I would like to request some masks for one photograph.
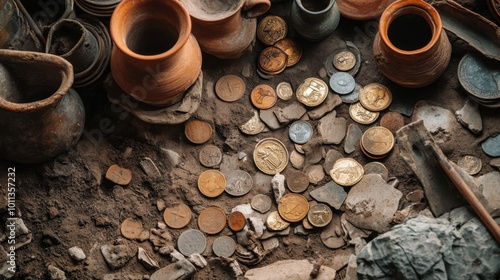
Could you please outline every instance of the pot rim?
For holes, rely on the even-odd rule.
[[[304,0],[295,0],[296,3],[299,8],[304,11],[310,14],[315,15],[319,15],[324,13],[331,9],[335,4],[336,0],[328,0],[330,1],[327,7],[324,9],[320,11],[311,11],[305,8],[302,4],[302,1]]]
[[[191,35],[192,25],[191,19],[188,10],[177,0],[165,0],[161,1],[157,0],[153,1],[149,0],[122,0],[115,9],[110,20],[110,34],[115,46],[122,52],[132,58],[145,61],[153,61],[162,60],[171,56],[178,52],[186,43]],[[143,55],[132,51],[127,45],[125,41],[125,36],[123,36],[122,31],[124,31],[124,22],[127,21],[127,17],[132,13],[128,11],[138,10],[137,9],[136,5],[163,5],[161,6],[171,10],[180,18],[184,18],[185,22],[183,23],[179,21],[178,37],[176,43],[169,49],[162,53],[151,55]]]
[[[60,56],[64,58],[68,57],[74,53],[77,49],[79,47],[83,44],[86,36],[94,36],[89,34],[90,33],[85,27],[85,26],[76,20],[72,19],[64,19],[60,20],[55,24],[51,27],[47,37],[45,52],[49,53],[52,42],[52,40],[53,36],[56,31],[56,28],[65,24],[77,25],[81,32],[81,36],[79,38],[77,43],[67,52],[58,56]]]
[[[398,0],[387,7],[380,17],[379,27],[379,31],[381,39],[384,43],[386,45],[394,52],[406,55],[411,55],[423,53],[428,51],[437,44],[440,39],[443,28],[441,19],[436,9],[429,4],[422,0]],[[408,14],[412,14],[420,16],[426,20],[431,29],[432,37],[424,47],[414,50],[403,50],[396,47],[390,40],[388,36],[388,29],[391,23],[397,18],[403,15],[407,15]]]
[[[219,22],[224,21],[238,13],[241,13],[242,8],[247,0],[239,0],[240,3],[233,8],[233,10],[231,10],[219,13],[213,14],[212,18],[211,16],[206,16],[200,13],[194,14],[194,9],[190,8],[196,5],[190,4],[193,2],[198,2],[201,0],[179,0],[188,11],[191,17],[199,21],[204,22]]]

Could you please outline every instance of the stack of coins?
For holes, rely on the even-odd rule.
[[[280,49],[273,46],[271,46],[264,49],[260,54],[258,60],[258,69],[262,72],[266,74],[273,75],[283,72],[287,65],[288,57],[286,53]]]
[[[389,89],[383,85],[378,83],[371,83],[362,88],[359,94],[359,103],[355,103],[350,106],[349,111],[351,118],[355,121],[361,124],[370,124],[376,121],[379,116],[380,112],[388,108],[392,101],[392,95]]]
[[[393,135],[391,131],[384,127],[380,126],[376,126],[370,128],[364,132],[361,138],[360,143],[360,147],[363,153],[370,158],[375,159],[379,159],[383,158],[388,155],[391,150],[393,149],[395,140]]]

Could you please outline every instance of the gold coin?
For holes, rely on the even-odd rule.
[[[274,46],[280,49],[286,53],[288,57],[287,63],[286,67],[290,67],[298,63],[302,55],[302,49],[300,45],[295,41],[289,38],[285,38],[275,43]]]
[[[224,192],[226,185],[226,180],[224,176],[220,171],[214,170],[206,170],[199,176],[198,181],[198,188],[202,194],[208,197],[213,198],[218,196]]]
[[[475,175],[479,173],[482,167],[482,163],[480,159],[478,157],[471,155],[465,155],[458,160],[457,165],[469,174],[471,175]]]
[[[264,110],[273,107],[277,101],[277,95],[275,91],[271,86],[262,84],[257,86],[251,91],[250,98],[252,103],[256,108]]]
[[[349,114],[354,121],[361,124],[370,124],[376,121],[379,116],[380,112],[373,112],[366,109],[358,102],[357,103],[351,104],[349,108]]]
[[[352,69],[355,65],[356,63],[356,59],[355,55],[351,52],[349,51],[343,51],[338,53],[337,53],[332,60],[334,67],[341,71],[348,71]]]
[[[243,80],[239,77],[235,75],[225,75],[218,80],[215,86],[215,91],[218,97],[222,100],[228,102],[232,102],[236,101],[242,97],[245,92],[245,84]]]
[[[311,225],[315,227],[324,227],[330,223],[332,219],[333,215],[333,213],[331,209],[328,205],[322,203],[318,203],[318,204],[311,206],[308,212],[307,218]]]
[[[268,45],[272,45],[282,39],[286,37],[288,30],[286,22],[280,17],[272,15],[267,16],[260,21],[257,30],[257,37],[263,44]]]
[[[305,218],[309,210],[309,204],[307,200],[304,196],[297,194],[287,194],[281,198],[278,204],[278,211],[280,215],[285,221],[290,222],[298,222]]]
[[[366,151],[364,147],[363,146],[362,142],[360,140],[360,148],[363,153],[364,154],[368,157],[375,160],[379,160],[387,156],[385,155],[387,154],[379,156],[373,155]]]
[[[361,138],[361,144],[365,150],[367,152],[372,155],[377,156],[381,156],[385,155],[391,151],[394,146],[395,139],[391,131],[384,127],[380,126],[376,126],[370,128],[364,132]]]
[[[164,220],[167,225],[171,228],[178,229],[185,227],[190,222],[192,217],[192,213],[189,207],[183,203],[179,203],[174,206],[169,208],[166,208],[164,212]]]
[[[341,186],[352,186],[359,182],[362,179],[364,172],[362,165],[355,160],[351,158],[341,158],[334,163],[333,167],[330,171],[330,175],[334,182]]]
[[[282,50],[276,47],[272,46],[266,48],[261,52],[259,56],[258,63],[259,69],[263,72],[267,74],[278,74],[282,72],[286,68],[287,64],[288,58],[287,54]]]
[[[389,89],[383,85],[378,83],[369,84],[362,88],[359,95],[359,99],[362,106],[371,111],[375,111],[376,112],[381,111],[387,108],[391,104],[392,100],[392,95]]]
[[[279,211],[272,211],[268,216],[266,220],[266,225],[269,230],[276,231],[280,231],[286,229],[290,224],[284,220],[282,218],[278,212]]]
[[[212,134],[212,128],[210,124],[208,122],[200,120],[193,119],[189,121],[188,121],[185,126],[185,134],[188,140],[195,144],[202,144],[206,142],[211,138]]]
[[[314,107],[319,105],[325,100],[327,96],[329,91],[328,86],[322,79],[311,77],[313,78],[307,78],[298,88],[296,92],[296,96],[297,100],[305,105],[310,107]]]
[[[287,150],[284,144],[280,141],[274,138],[265,138],[258,142],[254,149],[253,156],[254,162],[258,169],[264,173],[270,175],[274,175],[284,170],[288,163],[289,155]]]

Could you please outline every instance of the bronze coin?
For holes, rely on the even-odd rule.
[[[259,109],[263,110],[268,109],[274,106],[277,101],[277,95],[275,91],[271,86],[263,84],[256,86],[252,91],[250,95],[251,101],[254,106]]]
[[[332,219],[333,214],[331,209],[328,205],[321,203],[319,203],[315,205],[310,207],[307,218],[311,225],[315,227],[324,227],[329,224]]]
[[[209,144],[205,146],[200,150],[199,155],[199,160],[202,165],[206,167],[212,167],[216,166],[220,164],[222,160],[222,154],[221,150],[217,147]]]
[[[278,41],[286,37],[288,30],[286,22],[280,17],[272,15],[267,16],[260,21],[257,30],[257,37],[263,44],[268,45],[272,45]]]
[[[185,126],[185,134],[188,140],[195,144],[202,144],[206,142],[211,138],[212,134],[212,128],[210,124],[208,122],[200,120],[192,119],[187,122]]]
[[[481,159],[475,156],[471,155],[465,155],[458,160],[457,163],[458,166],[471,175],[475,175],[479,173],[482,168],[482,163]]]
[[[238,211],[234,211],[236,212],[232,212],[229,216],[228,222],[228,226],[231,230],[236,232],[242,230],[246,224],[246,219],[244,215],[240,212]]]
[[[281,198],[278,204],[278,211],[280,215],[285,221],[290,222],[297,222],[301,220],[306,217],[309,209],[309,205],[307,199],[303,196],[299,194],[287,194]]]
[[[299,193],[303,192],[308,188],[309,184],[309,179],[306,173],[298,171],[295,171],[291,173],[286,177],[286,182],[288,187],[291,191],[295,193]]]
[[[361,144],[364,150],[370,154],[376,156],[376,157],[386,155],[393,149],[395,140],[393,135],[387,128],[380,126],[376,126],[370,128],[364,132],[361,138]]]
[[[167,225],[171,228],[178,229],[185,227],[190,222],[192,217],[192,213],[189,207],[183,203],[178,203],[172,207],[166,208],[164,212],[164,220]]]
[[[206,170],[199,176],[198,181],[198,187],[201,193],[206,196],[212,198],[216,197],[223,193],[226,187],[226,180],[224,175],[220,171],[216,170]]]
[[[287,62],[287,67],[290,67],[298,63],[302,55],[302,49],[300,45],[295,41],[289,38],[285,38],[275,43],[274,46],[280,49],[286,53],[288,57]]]
[[[348,71],[352,69],[355,66],[356,62],[356,58],[354,54],[352,52],[348,51],[341,51],[335,55],[332,61],[335,68],[336,68],[341,71]]]
[[[217,82],[215,86],[215,91],[218,97],[224,101],[229,102],[233,102],[238,100],[244,95],[245,91],[245,84],[243,80],[239,77],[235,75],[227,75],[220,78]]]
[[[258,63],[259,69],[263,72],[267,74],[278,74],[282,72],[286,68],[288,59],[288,55],[282,50],[276,47],[272,46],[268,47],[261,52],[259,56]]]
[[[105,175],[106,178],[112,182],[119,185],[125,186],[129,184],[132,178],[132,174],[130,170],[125,168],[123,168],[117,165],[113,165],[108,168],[108,169]]]
[[[380,126],[382,126],[386,128],[394,134],[395,134],[397,130],[404,126],[404,118],[400,113],[396,112],[386,112],[388,113],[384,114],[380,120]]]
[[[209,207],[202,210],[199,215],[198,220],[198,225],[199,229],[207,234],[216,234],[222,231],[226,224],[226,216],[224,212],[220,208],[216,207]]]
[[[142,223],[132,218],[126,218],[122,223],[120,229],[122,236],[123,236],[128,239],[133,239],[138,238],[141,233],[143,230]]]

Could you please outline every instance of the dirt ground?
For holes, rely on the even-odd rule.
[[[98,86],[79,92],[86,106],[87,117],[85,131],[77,145],[68,152],[44,164],[28,165],[0,161],[0,190],[6,193],[7,167],[15,167],[17,182],[16,204],[19,214],[33,234],[33,242],[16,252],[18,270],[17,279],[47,279],[47,265],[52,264],[64,270],[68,279],[100,279],[106,274],[120,272],[128,274],[152,275],[133,257],[123,269],[111,271],[101,255],[100,247],[121,237],[119,226],[124,219],[132,217],[142,222],[144,228],[155,228],[163,219],[163,213],[157,210],[157,200],[162,199],[169,205],[181,201],[190,206],[195,216],[187,227],[180,230],[169,229],[174,241],[187,228],[197,228],[196,217],[204,207],[215,205],[223,209],[227,215],[235,205],[249,203],[252,196],[261,193],[272,195],[271,186],[255,186],[246,196],[232,197],[225,193],[214,199],[208,199],[199,193],[196,186],[199,174],[206,169],[198,162],[198,154],[203,145],[192,145],[184,135],[184,124],[165,126],[147,124],[126,113],[118,114],[114,113],[102,87]],[[353,21],[342,18],[336,31],[326,39],[318,43],[309,43],[298,39],[303,46],[303,56],[298,64],[269,80],[262,79],[256,73],[257,54],[265,47],[257,41],[252,52],[237,60],[223,61],[205,55],[203,63],[204,85],[202,104],[193,117],[209,121],[215,130],[209,142],[222,150],[224,157],[222,165],[237,167],[248,172],[253,176],[258,173],[252,158],[254,145],[262,138],[274,137],[284,142],[290,152],[294,149],[286,126],[278,130],[261,133],[255,136],[246,136],[237,128],[251,116],[250,89],[263,82],[274,87],[280,82],[288,81],[295,90],[306,77],[322,77],[325,58],[346,40],[353,41],[362,53],[362,65],[355,79],[358,84],[382,83],[391,89],[394,99],[407,101],[430,100],[453,112],[463,107],[467,96],[460,85],[456,74],[459,61],[471,49],[463,42],[449,35],[453,48],[451,61],[446,71],[437,82],[425,88],[409,90],[395,85],[378,72],[372,53],[372,43],[377,28],[376,21]],[[320,230],[305,236],[293,235],[293,229],[289,236],[279,237],[280,246],[268,254],[256,267],[261,267],[279,260],[292,259],[317,259],[321,256],[325,258],[325,265],[331,265],[334,256],[351,253],[354,246],[333,250],[325,247],[320,238]],[[443,148],[446,155],[455,162],[463,155],[470,154],[478,156],[483,161],[483,168],[478,176],[494,170],[488,163],[492,160],[480,149],[480,141],[500,131],[498,110],[482,108],[483,132],[477,137],[464,128]],[[404,195],[421,187],[417,179],[399,155],[397,149],[382,161],[387,167],[391,176],[401,181],[397,187]],[[213,87],[218,78],[227,74],[237,74],[245,80],[247,89],[244,97],[234,103],[223,102],[215,96]],[[195,275],[194,279],[235,279],[230,268],[208,251],[204,254],[210,264]],[[126,187],[117,186],[104,178],[105,172],[113,163],[132,170],[133,181]],[[138,164],[146,157],[151,158],[162,174],[161,178],[149,178]],[[267,14],[281,15],[290,25],[289,13],[291,0],[275,4]],[[162,268],[171,262],[153,250],[151,242],[131,242],[146,249]],[[80,263],[71,260],[67,251],[72,246],[81,246],[88,258]],[[181,155],[179,168],[171,167],[161,149],[171,149]],[[468,1],[467,7],[489,18],[484,1]],[[337,116],[344,117],[348,124],[354,123],[348,112],[349,104],[343,104],[336,108]],[[371,161],[358,150],[348,156],[357,160],[363,165]],[[343,142],[338,145],[325,145],[325,150],[334,149],[345,155]],[[304,195],[310,200],[309,192],[331,179],[327,176],[317,186],[311,185]],[[103,119],[110,122],[112,131],[102,130],[99,126]],[[219,235],[232,235],[227,227],[220,234],[208,237],[209,245]],[[285,175],[294,170],[290,163],[284,171]],[[237,159],[240,152],[246,153],[247,160]],[[277,101],[278,108],[292,101]],[[298,38],[290,27],[289,37]],[[371,126],[358,125],[364,131]],[[243,271],[253,268],[241,265]],[[336,278],[343,279],[341,270]],[[411,119],[405,115],[405,124]],[[314,127],[318,121],[311,121]]]

